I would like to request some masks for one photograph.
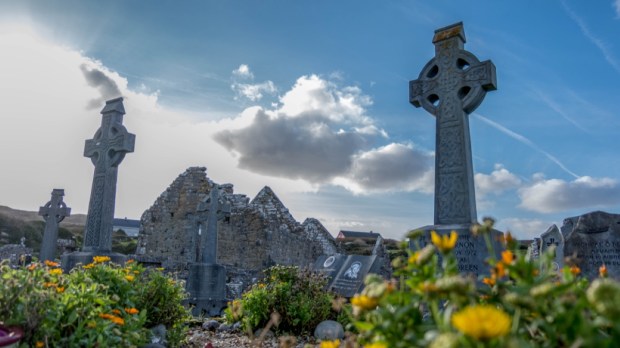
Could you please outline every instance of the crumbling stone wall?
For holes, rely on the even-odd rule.
[[[302,224],[296,221],[284,205],[269,187],[264,187],[251,202],[246,195],[234,193],[232,184],[221,185],[223,189],[223,197],[231,206],[231,214],[229,220],[218,221],[218,242],[217,261],[228,269],[229,279],[235,278],[236,273],[244,274],[244,279],[256,274],[274,264],[310,266],[319,255],[337,253],[337,247],[334,239],[317,219],[308,219]],[[206,223],[205,216],[197,212],[198,204],[209,196],[209,192],[215,184],[206,176],[206,167],[191,167],[178,177],[142,216],[136,254],[138,258],[142,257],[151,262],[161,262],[163,267],[182,271],[189,262],[194,262],[199,259],[205,231],[198,235],[199,226]]]

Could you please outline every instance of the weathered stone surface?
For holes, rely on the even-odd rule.
[[[433,40],[435,47],[435,56],[424,66],[417,80],[412,80],[409,85],[410,103],[416,107],[422,107],[436,117],[435,193],[434,225],[419,228],[425,232],[424,244],[430,240],[430,232],[434,230],[443,235],[455,229],[459,235],[459,241],[455,249],[461,272],[477,275],[488,273],[488,269],[483,262],[489,255],[483,239],[471,236],[470,226],[477,221],[472,158],[468,114],[474,111],[481,103],[488,91],[496,90],[496,76],[494,64],[490,61],[481,62],[471,53],[464,50],[465,36],[462,22],[436,30]],[[501,232],[493,230],[490,238],[495,241],[501,236]]]
[[[58,230],[59,224],[65,217],[70,216],[70,210],[63,201],[64,191],[63,189],[53,189],[51,200],[39,209],[39,213],[44,219],[46,223],[43,236],[43,240],[41,245],[40,256],[40,261],[49,260],[54,260],[56,256],[58,237]]]
[[[554,223],[547,231],[541,235],[540,253],[546,252],[548,248],[554,247],[554,252],[555,254],[553,262],[553,270],[558,271],[563,267],[564,263],[564,238],[557,226]]]
[[[489,256],[488,248],[483,236],[475,236],[471,233],[469,224],[459,225],[426,226],[419,229],[424,231],[424,235],[417,240],[420,248],[422,248],[431,242],[431,230],[441,235],[449,234],[454,230],[458,235],[457,242],[453,252],[457,260],[459,272],[476,277],[483,274],[488,274],[490,269],[486,261]],[[503,248],[501,241],[502,232],[493,229],[490,233],[490,239],[497,258],[500,252]],[[410,241],[410,249],[417,251],[418,247],[414,241]]]
[[[124,255],[111,252],[113,224],[115,204],[118,167],[127,153],[134,151],[135,135],[128,132],[122,123],[125,112],[122,97],[107,101],[101,112],[102,116],[102,125],[96,132],[93,139],[86,140],[84,151],[84,156],[89,157],[95,167],[86,224],[82,251],[62,256],[62,266],[67,272],[78,263],[90,263],[93,256],[102,255],[110,256],[112,262],[124,263]]]
[[[436,117],[435,197],[435,225],[475,223],[477,219],[475,202],[474,183],[468,115],[478,107],[488,91],[496,89],[496,80],[495,67],[491,61],[480,62],[474,55],[464,49],[465,37],[462,22],[436,30],[433,40],[436,56],[429,61],[421,72],[418,79],[410,82],[410,102],[416,107],[422,107]]]
[[[609,277],[620,279],[620,214],[612,214],[600,211],[596,211],[576,217],[568,218],[564,220],[564,225],[561,229],[564,235],[564,255],[574,261],[580,268],[583,275],[591,279],[598,276],[599,267],[604,264],[607,268]]]
[[[31,259],[30,255],[32,255],[32,249],[18,244],[9,244],[0,246],[0,260],[8,259],[11,265],[16,265],[20,264],[20,260],[30,256],[30,260]]]
[[[321,340],[329,340],[344,339],[344,330],[342,326],[339,322],[331,320],[326,320],[319,323],[315,329],[314,334],[314,338]]]
[[[232,184],[226,184],[222,186],[221,198],[230,205],[230,217],[227,221],[219,220],[217,230],[217,263],[225,267],[227,275],[227,293],[230,294],[247,285],[259,276],[263,269],[276,264],[306,266],[311,265],[319,255],[334,253],[338,249],[334,240],[317,219],[308,219],[302,224],[296,221],[284,205],[269,187],[263,188],[252,201],[245,195],[234,193]],[[205,244],[204,233],[199,237],[197,231],[200,214],[196,207],[207,198],[214,183],[206,176],[206,167],[191,167],[181,174],[142,216],[137,250],[138,258],[146,258],[153,262],[159,260],[164,268],[187,271],[187,265],[198,260],[201,246]]]
[[[536,260],[540,258],[540,249],[541,239],[537,237],[533,239],[531,243],[528,247],[526,257],[528,260],[532,261]]]

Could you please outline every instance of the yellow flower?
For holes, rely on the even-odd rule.
[[[43,348],[45,346],[44,342],[40,341],[38,341],[35,343],[35,347],[38,348]]]
[[[112,316],[109,320],[118,325],[124,325],[124,319],[121,318],[117,316]]]
[[[129,259],[131,260],[127,260],[126,263],[126,264],[130,264],[136,261],[133,259]]]
[[[417,261],[420,255],[420,253],[421,252],[417,251],[409,257],[408,262],[409,264],[413,264],[417,263]]]
[[[94,263],[90,263],[88,264],[83,266],[84,269],[90,269],[94,267],[95,265]]]
[[[377,306],[378,302],[379,301],[375,298],[370,297],[365,295],[355,295],[350,301],[353,306],[356,307],[363,309],[373,309]]]
[[[44,262],[46,266],[51,267],[58,267],[60,266],[59,263],[47,260],[44,261]]]
[[[57,287],[56,289],[57,293],[63,293],[65,289],[65,287]]]
[[[52,275],[59,275],[63,273],[62,269],[60,268],[56,268],[52,269],[48,272]]]
[[[112,312],[117,315],[120,315],[121,313],[122,312],[118,309],[113,309]]]
[[[482,279],[483,283],[491,287],[492,287],[496,284],[496,280],[495,277],[491,277],[491,278],[486,277]]]
[[[496,264],[494,269],[493,271],[496,276],[500,278],[506,275],[506,272],[504,263],[501,261]]]
[[[377,342],[373,343],[367,344],[362,347],[366,348],[385,348],[389,347],[384,343],[380,342]]]
[[[507,265],[511,264],[514,259],[514,255],[510,250],[506,250],[501,253],[502,258],[502,262]]]
[[[603,265],[599,267],[599,274],[601,278],[603,278],[607,277],[608,273],[607,268],[605,264],[603,264]]]
[[[52,282],[46,282],[42,284],[44,285],[43,286],[46,288],[52,287],[56,287],[57,285],[56,283]]]
[[[109,256],[95,256],[93,257],[94,263],[103,263],[111,260]]]
[[[341,340],[337,339],[333,341],[321,341],[320,346],[320,348],[338,348],[340,345],[340,341]]]
[[[127,312],[129,314],[134,315],[139,313],[139,310],[135,308],[125,308],[125,312]]]
[[[456,231],[452,231],[449,236],[447,235],[438,235],[435,231],[431,231],[431,240],[434,245],[438,248],[440,252],[444,253],[448,252],[454,248],[456,244],[457,238],[458,240],[458,235]]]
[[[509,333],[511,323],[511,319],[508,314],[493,306],[489,305],[474,305],[466,308],[456,313],[452,317],[452,325],[459,331],[466,335],[476,339],[483,340],[491,339],[503,336]]]
[[[511,320],[509,315],[491,305],[475,305],[465,308],[452,316],[452,325],[458,330],[468,336],[481,340],[485,340],[494,338],[504,336],[510,331]]]
[[[570,272],[575,276],[576,276],[581,273],[581,271],[579,267],[575,265],[574,265],[570,267]]]
[[[124,277],[127,281],[131,281],[130,282],[134,280],[135,278],[135,277],[131,275],[127,275]]]
[[[32,263],[26,268],[30,271],[33,271],[37,266],[37,264],[36,263]]]

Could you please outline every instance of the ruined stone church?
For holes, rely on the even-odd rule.
[[[246,195],[234,193],[232,184],[219,185],[222,189],[223,199],[230,207],[230,216],[218,222],[217,262],[225,267],[230,277],[235,275],[256,276],[264,269],[275,264],[304,266],[309,266],[321,255],[332,255],[338,252],[335,240],[318,220],[309,217],[302,223],[297,222],[270,187],[265,186],[251,201]],[[158,197],[153,205],[142,214],[136,256],[146,262],[160,263],[165,269],[183,271],[188,263],[199,260],[205,234],[202,230],[206,223],[206,215],[197,207],[208,199],[210,191],[219,186],[208,178],[205,167],[190,167],[183,173]]]

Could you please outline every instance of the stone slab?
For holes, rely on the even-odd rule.
[[[191,297],[186,302],[193,306],[192,313],[195,317],[206,314],[212,316],[217,316],[221,315],[222,311],[226,306],[227,302],[226,297],[226,270],[223,266],[216,264],[194,263],[189,265],[189,273],[186,288]]]
[[[344,297],[352,297],[363,289],[364,285],[364,278],[370,273],[379,273],[382,265],[383,259],[375,255],[368,256],[358,255],[349,255],[343,263],[341,268],[328,289]]]
[[[608,272],[608,276],[616,279],[620,279],[620,214],[610,214],[605,212],[597,211],[580,216],[575,219],[567,219],[571,226],[563,226],[562,231],[566,232],[564,243],[564,255],[581,268],[581,275],[591,279],[598,277],[599,267],[605,265]]]
[[[80,251],[76,252],[70,253],[61,256],[61,266],[64,272],[67,273],[79,264],[84,265],[92,263],[95,256],[106,256],[110,257],[110,262],[112,262],[120,265],[124,265],[127,259],[127,256],[122,254],[108,251]]]
[[[324,275],[328,278],[328,282],[327,287],[329,288],[332,284],[334,279],[337,275],[342,267],[347,258],[347,255],[339,254],[333,255],[322,255],[318,257],[314,264],[312,268],[313,271],[318,272]]]
[[[412,240],[409,245],[411,250],[417,250],[424,247],[431,242],[431,231],[436,231],[439,235],[450,234],[452,230],[457,232],[458,236],[457,242],[453,252],[457,259],[459,272],[465,275],[473,275],[476,279],[481,275],[486,276],[490,274],[490,268],[487,263],[489,256],[489,252],[483,235],[475,236],[471,233],[470,224],[459,224],[457,225],[431,225],[420,228],[424,233],[418,240],[418,245]],[[501,241],[503,233],[493,229],[490,233],[490,237],[496,258],[499,259],[503,248]]]
[[[557,226],[554,223],[547,231],[541,235],[540,253],[544,253],[553,246],[555,246],[555,254],[553,262],[553,271],[559,272],[564,265],[564,238]]]

